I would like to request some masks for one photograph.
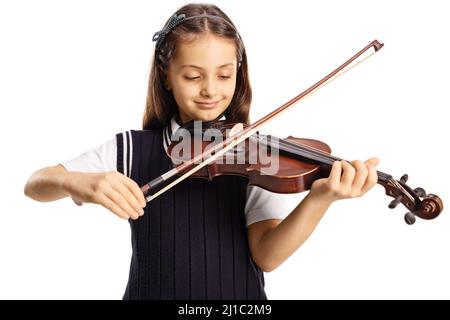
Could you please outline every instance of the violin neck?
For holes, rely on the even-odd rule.
[[[269,146],[285,153],[292,157],[295,157],[300,159],[309,161],[313,163],[319,164],[326,169],[330,170],[332,165],[334,161],[340,161],[344,159],[339,158],[315,148],[297,143],[292,142],[285,139],[276,139],[269,135],[268,134],[267,139],[261,142]],[[378,179],[378,184],[385,184],[388,180],[392,179],[392,176],[381,171],[377,171]]]

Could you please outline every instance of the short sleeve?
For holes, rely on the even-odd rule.
[[[114,171],[116,170],[117,158],[117,149],[116,136],[114,138],[108,141],[103,144],[89,150],[83,153],[72,159],[66,161],[60,162],[67,170],[88,173],[92,173]]]
[[[249,185],[247,188],[247,199],[245,209],[246,222],[247,226],[260,221],[271,219],[284,219],[289,213],[285,195],[271,192],[257,186]]]

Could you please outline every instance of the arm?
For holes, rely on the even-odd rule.
[[[146,202],[143,194],[138,185],[132,180],[120,173],[116,171],[96,173],[87,173],[68,171],[61,165],[47,167],[37,171],[29,178],[25,186],[24,191],[25,195],[35,200],[45,202],[57,200],[69,196],[78,201],[100,204],[120,217],[127,219],[136,219],[144,213],[142,208],[146,206]]]
[[[64,187],[64,182],[68,179],[70,175],[76,174],[68,171],[61,165],[57,165],[55,166],[47,167],[39,170],[32,175],[26,183],[24,190],[25,195],[37,201],[46,202],[52,201],[64,198],[70,195]]]
[[[378,162],[374,157],[363,164],[359,161],[352,162],[353,166],[344,161],[334,163],[328,178],[316,180],[313,184],[310,192],[284,220],[266,220],[248,226],[248,238],[250,248],[253,258],[263,271],[270,272],[279,266],[303,244],[314,230],[332,202],[342,199],[361,196],[375,185],[377,178],[375,167]]]

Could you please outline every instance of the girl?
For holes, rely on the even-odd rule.
[[[123,299],[266,299],[263,272],[271,272],[290,256],[310,235],[329,206],[336,200],[361,196],[374,186],[377,180],[375,167],[379,161],[375,158],[363,162],[334,162],[329,177],[314,182],[309,193],[285,219],[285,206],[281,197],[255,186],[249,186],[247,178],[236,176],[220,176],[211,181],[200,179],[186,179],[147,205],[140,186],[170,170],[173,165],[166,152],[172,133],[182,125],[193,120],[211,121],[222,116],[235,122],[249,123],[249,109],[252,95],[248,75],[247,57],[243,42],[229,17],[214,5],[190,4],[181,8],[152,39],[156,42],[155,55],[150,75],[146,108],[143,121],[143,130],[133,130],[117,134],[114,139],[69,161],[39,170],[30,177],[25,187],[25,195],[39,201],[51,201],[69,196],[78,204],[85,202],[100,204],[120,217],[130,220],[133,250],[129,278]]]

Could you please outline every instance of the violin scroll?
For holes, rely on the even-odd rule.
[[[409,175],[405,174],[398,181],[389,176],[383,180],[383,176],[379,177],[379,182],[385,189],[387,195],[395,198],[390,203],[388,207],[392,209],[396,207],[400,202],[410,211],[406,213],[404,218],[406,223],[410,225],[415,223],[417,217],[427,220],[434,219],[440,214],[443,209],[443,202],[437,195],[431,194],[427,194],[425,190],[419,187],[412,190],[406,183]]]

